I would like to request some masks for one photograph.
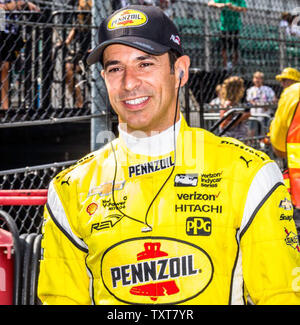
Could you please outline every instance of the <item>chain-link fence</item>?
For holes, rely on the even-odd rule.
[[[101,65],[97,64],[91,68],[85,64],[86,54],[95,44],[97,27],[94,22],[102,19],[112,12],[117,1],[104,0],[84,1],[67,1],[57,0],[51,1],[37,0],[33,3],[39,6],[40,11],[33,11],[28,7],[10,11],[0,12],[1,45],[1,94],[0,127],[10,128],[18,126],[69,122],[109,115],[107,120],[112,119],[105,90],[99,82]],[[180,94],[181,109],[190,125],[203,127],[217,134],[219,133],[220,107],[210,103],[216,96],[215,87],[231,76],[243,77],[245,89],[251,87],[253,73],[261,70],[264,74],[264,83],[272,88],[278,98],[282,89],[274,77],[282,68],[289,66],[300,68],[300,37],[293,33],[287,33],[287,26],[283,22],[283,11],[292,12],[300,6],[300,1],[266,0],[259,2],[252,0],[246,0],[248,10],[241,14],[242,26],[239,34],[234,36],[238,41],[238,60],[234,65],[229,52],[227,65],[224,65],[222,54],[222,33],[220,28],[221,10],[208,6],[208,1],[173,0],[165,10],[168,15],[172,17],[181,34],[183,47],[191,59],[190,78],[187,85]],[[63,168],[71,163],[57,164],[0,172],[0,189],[47,189],[50,180]],[[12,205],[1,207],[15,218],[21,233],[39,232],[43,206],[32,206]],[[273,158],[271,146],[264,140],[273,114],[253,113],[249,120],[254,130],[252,134],[242,139],[248,144],[266,152]],[[239,104],[231,107],[233,114],[253,108],[253,104],[247,102],[246,91]],[[263,106],[274,112],[277,104],[265,102]],[[298,14],[297,10],[289,24],[296,26]],[[126,1],[132,4],[143,2],[139,0]],[[165,1],[157,1],[156,6],[161,4]]]
[[[91,117],[91,104],[97,96],[103,97],[105,90],[99,88],[92,76],[100,77],[99,73],[100,65],[96,66],[97,72],[93,73],[85,63],[87,51],[93,47],[92,39],[96,39],[97,26],[93,25],[92,13],[96,12],[100,19],[112,12],[112,6],[116,1],[105,0],[83,1],[86,6],[79,6],[78,1],[34,1],[41,11],[30,11],[27,6],[22,9],[2,12],[1,36],[1,57],[2,63],[0,127],[24,125],[29,122],[48,123],[77,120]],[[239,41],[239,61],[232,67],[223,66],[221,51],[222,37],[220,27],[220,10],[208,6],[206,1],[195,1],[181,0],[171,1],[166,13],[172,17],[182,36],[182,45],[192,59],[190,84],[196,101],[200,106],[210,101],[215,94],[215,87],[229,75],[237,74],[243,77],[247,86],[251,84],[252,75],[257,69],[265,73],[265,83],[271,85],[279,95],[281,89],[273,77],[285,66],[300,67],[299,36],[288,34],[282,24],[282,11],[295,9],[300,5],[299,1],[266,0],[261,2],[246,0],[248,11],[241,14],[242,26],[240,33],[236,36]],[[92,115],[101,114],[107,110],[108,101],[104,98]],[[138,0],[126,1],[135,4],[144,1]],[[163,1],[157,1],[158,5]]]
[[[44,209],[43,204],[24,204],[22,198],[18,193],[19,190],[47,190],[50,182],[59,172],[74,163],[76,161],[67,161],[69,162],[58,163],[17,169],[0,172],[0,209],[6,211],[15,221],[20,234],[23,233],[37,233],[41,230],[43,210]],[[4,201],[4,198],[17,202],[16,205],[14,203],[6,205],[2,205]],[[25,196],[29,197],[31,191],[27,191]],[[10,190],[11,193],[6,193],[5,190]]]

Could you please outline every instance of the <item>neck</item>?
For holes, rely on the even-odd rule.
[[[138,131],[130,133],[125,132],[119,125],[119,133],[120,137],[126,145],[133,153],[138,154],[150,156],[158,156],[168,154],[174,150],[174,125],[173,125],[163,131],[159,132],[155,131],[151,132],[151,135],[146,137],[141,137],[141,132]],[[179,133],[181,122],[181,115],[179,121],[176,122],[175,127],[175,142]]]

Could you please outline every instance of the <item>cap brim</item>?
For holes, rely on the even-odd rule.
[[[300,81],[300,79],[289,75],[276,75],[276,80],[281,81],[282,79],[286,79],[291,80],[298,82]]]
[[[165,46],[157,43],[150,40],[138,37],[130,36],[123,37],[117,38],[104,42],[96,47],[88,56],[86,61],[88,65],[91,65],[98,62],[102,61],[102,54],[104,50],[108,45],[115,44],[121,44],[130,46],[151,54],[156,55],[160,55],[165,53],[170,50],[170,47]]]

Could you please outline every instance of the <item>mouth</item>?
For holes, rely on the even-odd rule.
[[[150,97],[148,96],[143,96],[145,97],[140,97],[132,99],[124,100],[123,102],[126,107],[131,110],[137,110],[143,108],[147,104],[150,99]]]

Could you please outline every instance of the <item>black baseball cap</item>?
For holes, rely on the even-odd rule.
[[[153,6],[131,5],[116,11],[102,22],[98,31],[98,41],[99,45],[91,52],[87,58],[87,63],[91,65],[98,62],[102,62],[103,51],[108,45],[117,43],[127,45],[141,50],[147,53],[155,55],[160,55],[172,49],[176,51],[180,56],[183,55],[179,33],[175,25],[172,21],[160,8]]]

